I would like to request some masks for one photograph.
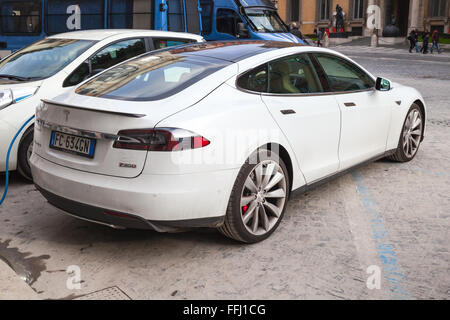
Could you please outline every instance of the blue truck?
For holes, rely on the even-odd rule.
[[[17,50],[48,35],[77,30],[113,28],[127,28],[163,30],[194,33],[203,35],[206,40],[257,39],[302,42],[289,32],[288,28],[279,16],[272,2],[268,0],[0,0],[0,50]]]

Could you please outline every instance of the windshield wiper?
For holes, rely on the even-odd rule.
[[[22,81],[26,81],[34,79],[39,79],[35,77],[22,77],[14,75],[2,74],[0,74],[0,78],[6,78],[14,80]]]

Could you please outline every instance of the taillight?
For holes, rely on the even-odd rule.
[[[159,151],[177,151],[200,148],[204,147],[210,144],[210,141],[205,138],[187,130],[175,128],[159,128],[157,129],[137,129],[121,130],[118,134],[119,138],[113,143],[113,148],[138,150]]]

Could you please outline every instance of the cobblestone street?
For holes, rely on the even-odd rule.
[[[30,285],[37,299],[72,299],[96,292],[97,296],[139,299],[425,299],[450,299],[450,293],[450,75],[450,48],[440,54],[409,54],[407,48],[341,46],[333,48],[350,57],[374,74],[418,89],[424,97],[428,110],[425,138],[415,159],[403,164],[382,160],[369,164],[300,196],[292,197],[279,229],[267,240],[253,245],[245,245],[231,241],[214,230],[204,229],[183,233],[169,234],[129,230],[116,230],[69,217],[47,203],[33,185],[26,182],[16,173],[12,174],[8,197],[0,209],[0,258]],[[366,285],[368,266],[379,267],[382,275],[381,288],[369,290]],[[66,271],[70,265],[79,266],[81,273],[81,289],[69,290],[66,285],[69,276]],[[0,175],[0,190],[4,190],[4,175]]]

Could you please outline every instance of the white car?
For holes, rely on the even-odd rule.
[[[6,170],[6,154],[12,139],[21,126],[35,113],[35,109],[42,98],[49,98],[63,93],[89,77],[105,69],[125,60],[146,52],[164,47],[192,42],[204,42],[201,36],[185,33],[180,33],[146,30],[100,30],[78,31],[50,36],[12,54],[0,61],[0,173]],[[21,174],[27,178],[32,179],[28,161],[30,155],[33,138],[33,122],[30,122],[18,138],[19,143],[15,144],[12,150],[9,165],[9,170],[18,169]]]
[[[305,190],[365,162],[384,157],[403,162],[411,160],[416,154],[423,137],[426,113],[424,100],[417,90],[372,75],[354,61],[332,50],[286,43],[257,41],[232,41],[189,45],[179,48],[149,53],[120,64],[83,83],[76,89],[50,100],[44,100],[36,111],[35,143],[31,160],[31,166],[35,184],[51,204],[76,217],[118,228],[142,228],[168,232],[185,227],[216,227],[227,236],[243,242],[252,243],[265,239],[277,228],[283,215],[290,192]]]

